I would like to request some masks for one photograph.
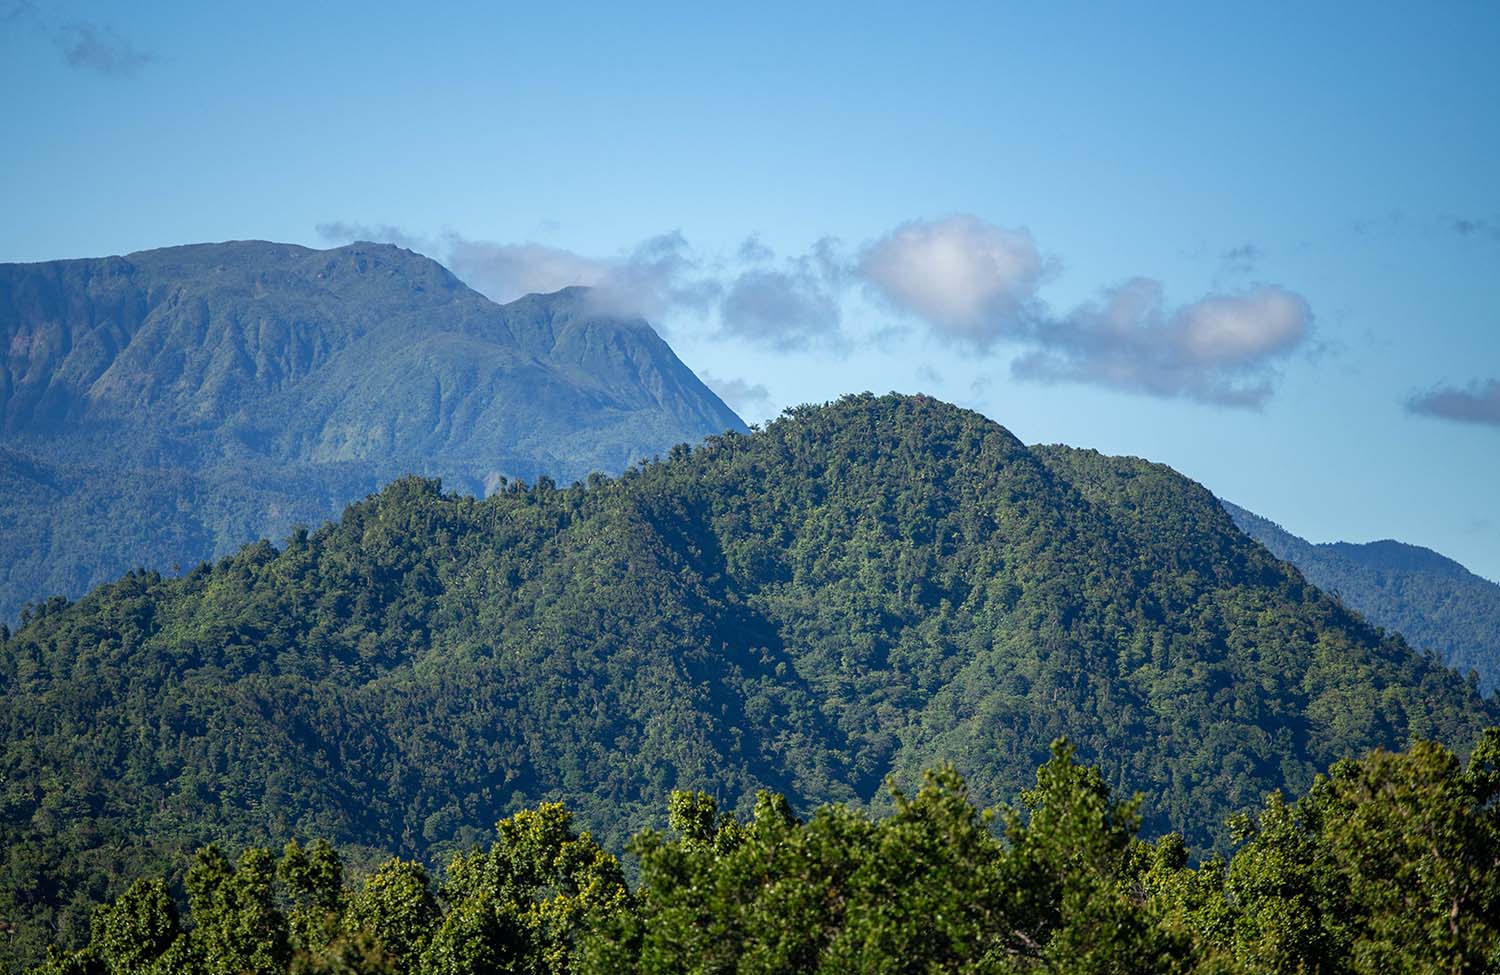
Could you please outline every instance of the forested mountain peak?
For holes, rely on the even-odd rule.
[[[834,800],[881,808],[888,777],[909,788],[925,768],[951,761],[985,805],[1015,794],[1059,735],[1070,738],[1118,791],[1142,790],[1149,829],[1180,829],[1199,847],[1223,842],[1228,814],[1257,807],[1271,789],[1300,794],[1334,759],[1429,736],[1462,748],[1497,715],[1456,673],[1367,624],[1237,531],[1209,492],[1164,466],[1059,447],[1028,448],[996,422],[926,397],[862,395],[791,410],[753,434],[729,433],[589,484],[514,483],[484,499],[444,493],[435,481],[403,478],[316,530],[253,546],[174,578],[135,573],[68,606],[51,606],[0,648],[0,731],[4,731],[10,873],[59,878],[28,910],[65,917],[78,888],[104,890],[112,874],[210,840],[240,843],[310,835],[416,857],[473,842],[498,818],[542,799],[565,799],[610,847],[655,818],[659,796],[674,788],[704,791],[743,811],[762,786],[785,794],[796,809]]]

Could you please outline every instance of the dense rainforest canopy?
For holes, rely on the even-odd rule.
[[[1362,620],[1238,531],[1210,492],[1162,466],[1060,447],[1030,449],[985,417],[922,397],[860,396],[789,412],[754,435],[729,434],[587,485],[515,484],[486,500],[443,494],[434,481],[401,479],[331,523],[172,577],[136,571],[72,604],[44,604],[0,647],[1,907],[19,957],[36,957],[43,942],[84,943],[90,909],[142,873],[168,871],[209,842],[237,847],[327,837],[358,866],[390,854],[433,862],[479,841],[496,821],[547,801],[563,801],[606,850],[619,853],[630,835],[660,821],[659,798],[675,789],[709,794],[724,811],[749,816],[761,789],[781,794],[797,816],[832,801],[872,815],[892,810],[886,779],[912,793],[925,769],[951,762],[980,806],[1004,801],[1026,786],[1054,739],[1066,735],[1112,791],[1144,794],[1139,811],[1150,835],[1180,830],[1197,856],[1230,846],[1229,820],[1277,789],[1300,795],[1337,759],[1430,737],[1462,753],[1497,715],[1465,679]]]

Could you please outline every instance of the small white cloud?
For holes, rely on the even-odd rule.
[[[893,308],[925,320],[939,335],[984,349],[1000,338],[1023,330],[1047,266],[1028,230],[1001,228],[969,215],[958,215],[935,221],[913,221],[902,225],[863,249],[854,273]]]
[[[1460,422],[1500,427],[1500,379],[1473,382],[1465,389],[1448,386],[1439,386],[1424,394],[1412,397],[1407,403],[1408,412]]]
[[[588,300],[599,314],[655,317],[676,308],[707,312],[720,296],[723,287],[717,279],[699,274],[689,245],[679,232],[646,239],[624,255],[612,258],[593,257],[537,242],[502,243],[473,239],[451,232],[434,239],[413,234],[395,226],[333,221],[316,225],[318,235],[336,244],[359,240],[394,243],[426,254],[442,262],[468,285],[496,301],[506,302],[530,293],[549,293],[573,286],[590,287]]]
[[[681,234],[674,232],[647,239],[619,258],[597,258],[534,242],[507,244],[471,240],[452,233],[445,236],[446,261],[455,273],[473,287],[497,301],[508,301],[528,293],[546,293],[577,285],[590,287],[589,301],[599,314],[656,318],[678,308],[706,313],[723,289],[716,279],[699,275],[688,244]]]
[[[1277,287],[1262,286],[1238,295],[1211,295],[1184,307],[1174,316],[1169,331],[1171,344],[1180,347],[1188,363],[1207,367],[1235,369],[1256,366],[1299,345],[1307,335],[1312,315],[1306,301],[1294,293]]]

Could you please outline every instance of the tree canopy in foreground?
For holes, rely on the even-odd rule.
[[[1097,769],[1077,763],[1073,747],[1060,740],[1017,805],[981,812],[952,768],[931,772],[913,796],[895,794],[892,811],[877,818],[843,804],[826,805],[800,820],[781,796],[764,791],[744,820],[723,811],[704,793],[674,792],[669,799],[670,833],[642,832],[632,842],[641,878],[628,888],[619,862],[551,802],[501,820],[493,843],[454,856],[436,885],[420,864],[391,858],[357,884],[346,884],[339,855],[326,843],[245,849],[233,862],[216,847],[201,849],[184,880],[188,910],[181,914],[165,880],[140,878],[112,903],[94,910],[91,942],[79,952],[53,951],[44,975],[417,975],[827,972],[1286,973],[1488,972],[1500,965],[1500,729],[1489,730],[1466,762],[1433,742],[1338,763],[1294,804],[1273,793],[1258,816],[1238,818],[1239,851],[1192,865],[1181,835],[1139,839],[1138,801],[1114,798]]]

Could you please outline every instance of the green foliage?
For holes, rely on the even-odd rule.
[[[1139,822],[1138,801],[1116,802],[1096,769],[1077,765],[1073,749],[1064,742],[1054,743],[1052,759],[1038,770],[1036,787],[1022,794],[1022,809],[1008,811],[1003,820],[1010,847],[1006,867],[1013,896],[1006,950],[1017,957],[1034,959],[1059,971],[1166,972],[1174,970],[1186,947],[1162,935],[1138,906],[1129,870]]]
[[[1002,869],[1003,852],[998,838],[969,803],[962,783],[950,769],[932,775],[912,800],[897,794],[894,814],[876,824],[845,806],[822,807],[805,824],[797,821],[781,798],[763,792],[748,823],[720,819],[712,836],[700,829],[717,816],[686,818],[691,830],[672,839],[648,831],[635,841],[642,871],[636,911],[620,918],[588,944],[584,972],[938,971],[984,955],[996,944],[1004,925],[1004,905],[992,896]],[[679,793],[672,806],[713,812]]]
[[[305,951],[315,951],[327,946],[332,939],[332,922],[341,911],[343,895],[343,864],[333,847],[326,840],[318,839],[305,850],[294,841],[288,841],[277,864],[277,878],[286,892],[292,947]]]
[[[289,970],[289,975],[399,975],[403,970],[396,961],[382,951],[372,936],[363,931],[356,930],[338,936],[320,949],[294,955]]]
[[[362,891],[350,899],[346,924],[349,929],[366,934],[374,952],[389,960],[390,967],[401,975],[417,971],[417,962],[440,921],[441,913],[425,868],[419,864],[393,858],[382,865],[367,879]]]
[[[1150,886],[1215,950],[1252,971],[1354,973],[1495,971],[1500,963],[1500,790],[1495,771],[1500,748],[1500,729],[1490,729],[1475,747],[1466,768],[1454,753],[1431,742],[1419,742],[1403,753],[1377,751],[1359,761],[1341,761],[1294,805],[1273,793],[1257,820],[1241,823],[1247,842],[1225,869],[1218,863],[1205,865],[1196,884],[1179,880],[1171,892],[1163,890],[1160,871]]]
[[[862,830],[849,816],[899,809],[883,782],[920,795],[923,769],[952,764],[980,806],[995,806],[1028,785],[1054,738],[1067,737],[1111,793],[1144,795],[1135,813],[1153,835],[1175,830],[1197,848],[1229,851],[1228,816],[1256,808],[1270,790],[1300,795],[1336,758],[1429,737],[1462,752],[1494,713],[1458,675],[1372,628],[1238,532],[1211,494],[1165,467],[1063,448],[1028,448],[984,417],[923,398],[861,396],[792,411],[753,436],[728,435],[588,486],[514,485],[486,500],[444,495],[435,482],[405,478],[278,550],[264,542],[174,579],[138,572],[34,619],[0,647],[0,916],[18,922],[17,955],[37,960],[49,921],[67,946],[86,942],[89,911],[142,874],[176,872],[205,843],[279,848],[287,837],[325,836],[371,865],[386,855],[437,862],[478,842],[493,822],[562,801],[606,850],[662,819],[659,797],[682,790],[669,814],[691,842],[725,846],[767,790],[800,816],[829,801],[846,807],[817,830]],[[531,934],[524,911],[479,911],[454,932],[455,951]],[[288,906],[288,950],[320,951],[313,901]],[[416,938],[389,949],[408,968]]]
[[[96,908],[90,943],[74,953],[54,949],[45,970],[61,975],[210,975],[217,973],[364,975],[468,975],[479,972],[514,972],[532,975],[568,975],[578,938],[589,926],[606,923],[630,904],[619,862],[571,826],[571,815],[557,804],[544,804],[498,823],[499,842],[458,855],[447,866],[440,904],[421,865],[392,858],[378,867],[355,892],[343,887],[343,861],[328,843],[317,840],[306,849],[289,842],[278,860],[262,848],[247,848],[233,864],[215,846],[200,849],[184,879],[192,924],[185,934],[164,882],[138,879],[114,903]]]
[[[200,851],[185,880],[194,927],[193,944],[209,975],[271,975],[284,970],[290,957],[290,941],[285,914],[280,910],[275,891],[275,862],[269,850],[254,847],[245,850],[233,865],[213,846]]]
[[[508,817],[497,825],[500,841],[489,849],[458,856],[449,866],[441,895],[451,909],[421,960],[425,975],[458,975],[472,971],[503,970],[539,975],[567,972],[577,937],[586,924],[617,914],[627,903],[627,891],[618,861],[598,846],[587,833],[579,834],[572,829],[571,816],[560,804],[550,803]]]
[[[183,935],[176,906],[165,884],[158,880],[136,880],[112,905],[96,908],[92,926],[92,945],[98,957],[102,959],[110,975],[144,975],[156,971],[156,963]]]

